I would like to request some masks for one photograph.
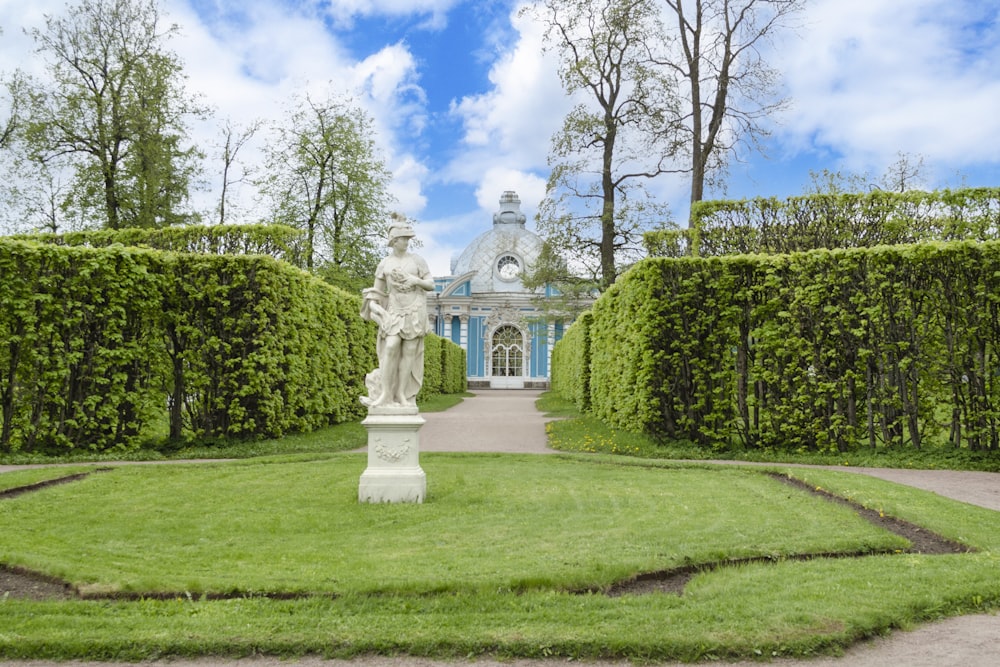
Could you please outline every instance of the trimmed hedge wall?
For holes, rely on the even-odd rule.
[[[738,201],[702,201],[692,207],[691,229],[650,232],[643,237],[649,256],[676,257],[688,255],[713,256],[736,254],[800,252],[818,248],[840,248],[906,244],[928,241],[1000,240],[1000,187],[927,192],[915,191],[900,193],[877,191],[860,194],[819,194],[784,199],[766,198]]]
[[[305,431],[359,417],[364,410],[356,398],[363,394],[363,375],[378,364],[374,356],[374,328],[359,319],[360,300],[288,265],[263,256],[211,256],[187,254],[164,255],[171,288],[164,293],[164,334],[172,371],[170,400],[172,436],[179,437],[181,426],[196,437],[275,437],[291,431]]]
[[[178,252],[205,254],[266,255],[300,266],[302,239],[302,231],[283,225],[192,225],[159,229],[129,228],[118,230],[94,230],[53,234],[49,233],[12,236],[10,239],[69,246],[83,246],[96,248],[120,245]]]
[[[162,401],[163,353],[157,324],[165,278],[149,268],[149,256],[118,249],[96,252],[4,241],[0,246],[0,340],[5,341],[0,347],[0,451],[62,450],[76,447],[97,450],[133,446]]]
[[[446,338],[442,338],[441,358],[442,372],[442,386],[441,393],[446,394],[463,393],[467,391],[467,366],[466,351],[460,346]]]
[[[590,397],[591,329],[593,316],[591,311],[585,311],[566,329],[561,341],[568,341],[561,345],[556,345],[553,349],[551,366],[552,366],[550,382],[551,390],[571,400],[582,411],[587,411],[591,408]]]
[[[0,451],[62,452],[73,448],[99,450],[138,448],[150,435],[150,424],[167,414],[170,436],[202,439],[272,437],[359,418],[365,412],[357,397],[365,394],[364,375],[376,366],[374,325],[359,318],[360,300],[286,263],[264,256],[182,254],[133,249],[115,245],[100,249],[4,240],[0,242],[0,336],[7,342],[0,349]],[[425,376],[432,378],[428,392],[459,386],[464,391],[464,351],[452,343],[428,335]],[[460,360],[462,377],[454,377]]]
[[[738,442],[749,447],[842,451],[862,446],[920,446],[933,441],[985,451],[1000,449],[1000,242],[951,242],[789,254],[646,260],[633,267],[592,308],[590,382],[592,413],[617,427],[719,447]],[[554,358],[561,367],[554,371],[553,384],[564,388],[563,373],[578,377],[586,335],[568,335],[555,347]]]
[[[424,366],[424,378],[418,397],[418,401],[423,401],[438,394],[464,393],[467,389],[465,350],[458,345],[445,338],[440,337],[429,332],[425,337]]]
[[[431,335],[425,336],[424,345],[424,377],[417,400],[425,400],[427,397],[441,393],[443,373],[443,365],[441,361],[443,339],[436,336]]]

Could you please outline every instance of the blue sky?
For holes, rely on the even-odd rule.
[[[433,273],[448,274],[451,258],[488,227],[502,191],[516,189],[530,218],[544,193],[548,142],[570,105],[559,87],[552,55],[541,52],[541,27],[516,15],[521,0],[160,0],[166,20],[180,25],[180,36],[169,43],[185,64],[189,88],[214,108],[217,119],[191,128],[201,147],[217,142],[219,118],[245,124],[256,118],[280,121],[293,94],[334,90],[352,94],[374,119],[378,144],[394,177],[392,188],[399,210],[415,219]],[[902,153],[923,157],[926,168],[925,188],[1000,185],[1000,4],[997,0],[810,0],[795,29],[774,43],[770,61],[782,72],[784,90],[794,104],[772,124],[766,159],[753,153],[731,167],[726,197],[799,195],[809,183],[809,172],[825,169],[879,175]],[[0,71],[20,67],[43,75],[23,28],[43,25],[43,14],[61,13],[66,0],[0,0]],[[683,179],[661,180],[655,190],[681,221],[686,213],[687,187]],[[243,189],[240,215],[253,217],[252,193]],[[251,145],[242,156],[252,164],[259,146]]]

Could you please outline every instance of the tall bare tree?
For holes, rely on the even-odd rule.
[[[14,76],[5,82],[6,94],[6,106],[8,110],[6,118],[0,126],[0,149],[9,147],[13,139],[15,130],[18,125],[19,107],[22,95],[20,91],[21,84],[18,77]]]
[[[678,149],[678,113],[674,85],[656,64],[656,53],[662,44],[663,32],[654,0],[542,0],[526,9],[545,24],[548,47],[559,52],[561,82],[567,94],[579,101],[552,140],[549,162],[552,169],[539,217],[539,230],[554,249],[570,256],[571,263],[590,268],[603,288],[613,283],[621,266],[637,253],[642,230],[664,221],[662,208],[646,195],[645,182],[674,170],[674,157]]]
[[[221,189],[217,211],[219,225],[227,222],[230,187],[243,182],[249,176],[245,167],[242,174],[236,174],[237,168],[237,158],[240,151],[264,126],[264,121],[256,119],[243,126],[234,125],[232,121],[227,120],[221,127],[222,143],[217,146],[221,154],[223,165],[221,177]]]
[[[889,165],[875,187],[892,192],[904,192],[915,189],[919,189],[925,185],[927,179],[924,156],[918,154],[914,154],[898,150],[896,161]]]
[[[787,101],[776,96],[778,72],[765,61],[763,48],[777,31],[790,25],[794,17],[803,7],[807,0],[663,0],[675,25],[679,55],[660,60],[661,65],[674,74],[683,86],[686,100],[684,131],[686,135],[690,160],[690,201],[694,203],[704,198],[706,182],[723,172],[730,159],[742,143],[758,147],[760,138],[767,135],[763,120],[785,107]]]

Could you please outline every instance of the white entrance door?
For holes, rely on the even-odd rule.
[[[505,325],[498,328],[493,334],[491,344],[491,380],[490,387],[495,388],[524,388],[524,343],[523,336],[518,328],[510,325]]]

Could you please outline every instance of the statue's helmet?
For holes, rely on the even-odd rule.
[[[402,220],[394,220],[390,226],[388,232],[388,244],[390,245],[398,238],[413,238],[415,235],[413,228],[410,224]]]

